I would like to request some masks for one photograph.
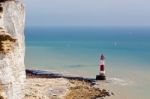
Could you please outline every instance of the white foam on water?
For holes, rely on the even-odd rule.
[[[107,81],[105,82],[110,83],[117,85],[125,86],[133,84],[133,81],[129,80],[125,79],[127,80],[119,78],[118,78],[113,77],[115,78],[107,78]]]

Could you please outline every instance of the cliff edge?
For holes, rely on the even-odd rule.
[[[22,2],[13,0],[1,0],[0,3],[0,99],[22,99],[23,95],[24,96],[21,91],[24,85],[25,77],[25,71],[24,60],[25,50],[24,33],[25,15],[25,10],[23,5]]]

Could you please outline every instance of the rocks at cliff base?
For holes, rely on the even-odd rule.
[[[64,74],[60,74],[48,71],[40,70],[27,69],[26,71],[27,77],[27,84],[25,90],[24,89],[25,95],[25,99],[102,99],[106,97],[108,97],[114,95],[114,93],[109,91],[109,90],[104,89],[100,89],[100,88],[93,85],[93,81],[83,77],[84,78],[73,76],[73,75],[68,77]]]

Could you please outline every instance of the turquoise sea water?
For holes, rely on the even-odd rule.
[[[107,27],[100,28],[26,28],[26,52],[25,63],[27,67],[47,68],[47,69],[70,73],[84,76],[93,77],[98,73],[99,58],[101,54],[104,54],[106,58],[106,73],[109,78],[114,77],[114,81],[115,80],[121,83],[124,81],[128,82],[132,82],[135,86],[129,87],[130,90],[133,90],[134,94],[138,94],[142,96],[135,99],[141,98],[145,99],[150,97],[147,91],[149,90],[150,86],[149,72],[150,70],[150,28],[143,27],[125,28],[118,27],[113,28]],[[138,91],[138,88],[142,90]]]
[[[75,69],[84,68],[92,70],[90,69],[94,69],[95,72],[98,65],[99,57],[102,52],[106,57],[106,63],[108,67],[108,69],[111,68],[111,69],[116,68],[127,69],[131,67],[133,70],[133,68],[140,69],[146,69],[146,70],[150,68],[150,63],[149,58],[150,60],[150,29],[148,28],[44,28],[38,29],[40,28],[27,28],[26,31],[26,46],[27,44],[26,53],[26,65],[29,66],[46,66],[50,68],[66,68]]]

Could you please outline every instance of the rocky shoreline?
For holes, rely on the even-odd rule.
[[[92,84],[96,84],[95,83],[96,80],[92,78],[87,78],[79,76],[72,75],[66,74],[57,73],[44,70],[40,70],[30,69],[26,69],[26,73],[27,77],[33,78],[31,77],[36,78],[64,78],[70,80],[76,80],[88,82]]]
[[[26,69],[27,81],[26,86],[24,92],[25,90],[25,99],[104,99],[104,97],[108,97],[113,95],[115,94],[105,89],[100,89],[94,86],[95,84],[95,79],[89,78],[80,77],[76,76],[72,76],[61,74],[49,72],[50,71],[36,70]]]

